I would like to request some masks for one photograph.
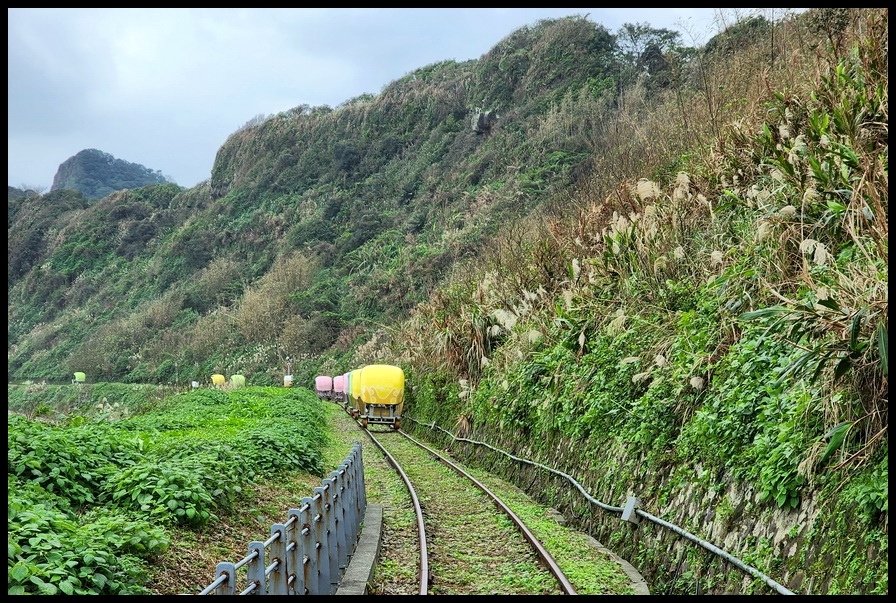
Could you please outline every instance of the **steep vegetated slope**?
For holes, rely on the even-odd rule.
[[[159,171],[148,168],[140,164],[128,162],[96,149],[84,149],[60,164],[52,184],[51,191],[67,189],[78,191],[90,200],[97,200],[119,190],[139,188],[149,185],[168,182],[167,178]]]
[[[348,353],[374,325],[392,322],[425,298],[455,260],[475,256],[486,240],[555,193],[569,187],[605,143],[601,120],[613,112],[617,95],[639,68],[633,50],[626,54],[604,28],[582,18],[564,18],[517,30],[477,61],[434,63],[388,85],[379,95],[358,97],[336,108],[302,106],[283,114],[253,120],[231,136],[220,149],[209,182],[186,191],[169,184],[116,193],[82,211],[67,211],[73,200],[57,203],[51,195],[25,201],[10,219],[9,233],[22,242],[10,242],[9,309],[9,379],[64,378],[69,371],[86,369],[91,379],[170,381],[206,377],[211,371],[243,372],[259,383],[277,382],[286,356],[307,362],[298,369],[311,375],[323,351]],[[627,49],[655,40],[670,47],[670,32],[641,28]]]
[[[885,593],[888,589],[888,72],[886,11],[818,10],[752,38],[707,74],[712,88],[668,91],[648,115],[634,115],[643,98],[633,89],[616,119],[621,141],[595,160],[595,174],[567,199],[563,217],[541,212],[522,227],[502,232],[486,257],[458,268],[402,328],[380,336],[392,346],[362,346],[358,362],[404,357],[411,387],[409,414],[501,445],[579,476],[599,499],[618,505],[634,492],[644,507],[724,547],[796,591],[814,593]],[[529,486],[629,557],[652,581],[652,592],[764,592],[767,587],[671,533],[645,523],[636,530],[595,508],[584,509],[579,499],[546,478]]]

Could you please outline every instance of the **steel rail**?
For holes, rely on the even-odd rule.
[[[429,582],[429,566],[426,534],[422,509],[416,492],[410,480],[399,463],[373,435],[366,429],[362,429],[385,456],[388,462],[397,472],[405,484],[410,494],[413,504],[416,517],[420,553],[419,558],[420,564],[418,595],[427,595]]]
[[[574,587],[553,557],[519,517],[495,494],[482,483],[458,465],[431,448],[401,430],[397,431],[407,439],[428,452],[440,461],[471,482],[492,500],[495,505],[508,516],[529,543],[544,565],[557,580],[564,594],[571,595],[577,594]]]

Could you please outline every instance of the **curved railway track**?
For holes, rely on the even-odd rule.
[[[556,580],[562,593],[572,595],[577,594],[574,587],[545,547],[518,516],[497,496],[483,484],[451,460],[399,429],[396,434],[409,441],[435,459],[474,485],[494,503],[496,507],[506,515],[525,539],[537,556],[541,564]],[[399,474],[409,491],[415,510],[420,550],[419,594],[428,594],[430,574],[430,569],[425,525],[419,499],[413,485],[401,465],[376,436],[369,429],[363,429],[374,444],[382,451],[388,462]],[[393,432],[389,432],[388,437],[396,437]],[[384,435],[388,432],[379,432]]]

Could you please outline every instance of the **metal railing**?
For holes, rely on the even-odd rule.
[[[248,554],[236,563],[222,562],[217,564],[215,572],[216,578],[197,594],[236,595],[306,595],[334,594],[354,549],[367,505],[365,490],[361,443],[355,443],[346,460],[322,481],[322,486],[313,489],[313,496],[303,498],[301,506],[288,510],[288,520],[271,526],[271,536],[265,541],[253,541],[248,546]],[[237,574],[242,567],[246,568],[244,580],[239,578]]]
[[[543,469],[567,480],[577,489],[588,502],[608,512],[621,514],[622,520],[637,524],[641,518],[667,529],[692,542],[727,561],[742,571],[760,580],[780,594],[791,595],[796,594],[756,568],[751,566],[724,550],[676,525],[655,516],[639,508],[639,498],[630,495],[623,507],[609,505],[598,500],[586,491],[582,485],[570,475],[537,462],[522,458],[483,442],[457,436],[432,422],[427,424],[405,415],[405,418],[419,425],[443,432],[456,441],[464,442],[484,447],[518,462]]]

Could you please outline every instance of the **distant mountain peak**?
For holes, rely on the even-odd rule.
[[[160,171],[120,159],[99,149],[84,149],[60,164],[52,184],[51,191],[63,189],[71,189],[81,192],[87,199],[94,200],[102,198],[118,190],[139,188],[147,185],[170,182]]]

